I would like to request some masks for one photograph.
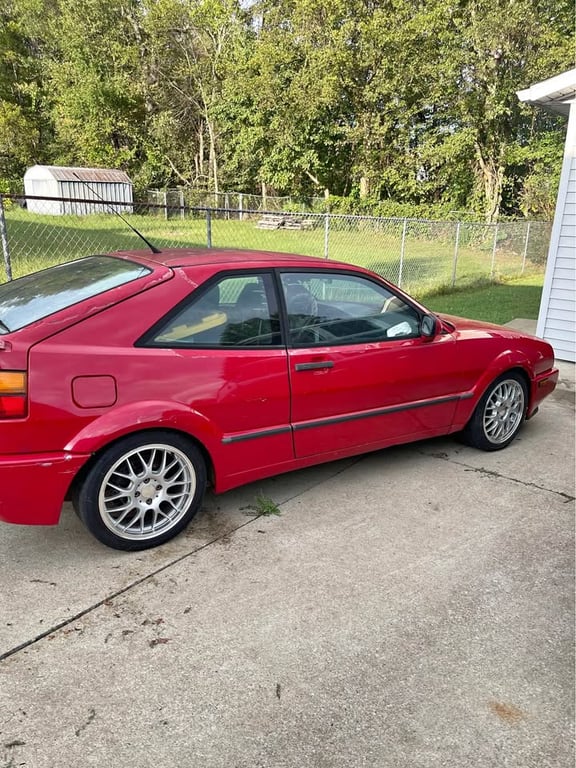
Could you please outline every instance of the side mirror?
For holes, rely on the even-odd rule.
[[[438,331],[438,320],[433,314],[427,314],[422,317],[420,331],[422,337],[426,339],[431,340],[435,337]]]

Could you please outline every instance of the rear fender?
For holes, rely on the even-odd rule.
[[[88,454],[96,453],[107,445],[125,436],[149,429],[172,429],[189,435],[199,441],[211,455],[221,441],[222,435],[216,429],[213,423],[200,413],[183,405],[158,401],[145,401],[125,405],[106,412],[81,430],[65,447],[65,452]]]

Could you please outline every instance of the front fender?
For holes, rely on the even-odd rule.
[[[65,452],[87,454],[96,452],[118,439],[133,433],[149,429],[171,429],[188,434],[201,442],[210,454],[222,439],[222,434],[217,431],[213,423],[200,413],[184,405],[159,401],[145,401],[120,406],[105,413],[90,423],[69,441],[65,447]]]
[[[534,366],[524,352],[517,350],[507,350],[498,355],[483,372],[471,389],[463,393],[457,407],[453,424],[454,430],[462,429],[470,419],[479,401],[491,383],[500,376],[511,369],[521,369],[526,375],[528,379],[528,396],[530,400],[532,389],[531,384],[534,378]],[[527,410],[531,408],[529,402]]]

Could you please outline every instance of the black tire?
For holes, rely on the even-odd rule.
[[[184,529],[199,510],[206,487],[206,466],[201,453],[195,445],[184,436],[162,431],[148,431],[129,436],[104,450],[88,471],[75,495],[74,502],[77,513],[90,532],[103,544],[119,550],[134,551],[155,547],[171,539]]]
[[[511,443],[520,429],[525,418],[528,404],[528,392],[526,383],[522,375],[515,372],[510,372],[502,375],[492,382],[478,403],[470,420],[462,433],[463,442],[485,451],[494,451],[503,449]]]

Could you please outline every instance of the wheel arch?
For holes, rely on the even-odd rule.
[[[483,390],[472,412],[461,433],[461,440],[467,444],[485,451],[495,451],[507,447],[515,438],[529,412],[530,380],[525,370],[521,367],[514,366],[505,370],[491,380],[487,387]],[[523,389],[522,411],[514,409],[515,400],[507,401],[502,412],[497,406],[493,404],[487,417],[488,404],[496,391],[500,391],[504,384],[508,385],[514,381],[516,390]],[[513,398],[517,397],[512,388]],[[489,420],[488,427],[485,419]],[[494,429],[498,430],[493,434]]]
[[[473,388],[461,399],[454,417],[453,432],[463,429],[472,417],[478,404],[490,386],[498,379],[505,375],[515,373],[522,378],[526,393],[526,414],[530,414],[531,404],[533,399],[532,388],[532,381],[529,364],[525,360],[511,358],[508,354],[498,359],[486,370]]]
[[[521,364],[516,364],[494,373],[486,380],[483,379],[483,387],[475,392],[474,403],[474,409],[489,388],[494,382],[503,377],[510,374],[517,374],[522,380],[525,386],[526,399],[525,410],[528,412],[531,398],[531,380],[528,371]]]
[[[123,440],[141,433],[149,433],[154,432],[169,433],[184,438],[193,444],[200,452],[205,463],[208,481],[211,486],[215,486],[216,478],[216,473],[214,461],[210,452],[201,440],[183,429],[161,425],[135,429],[131,431],[125,432],[102,444],[96,449],[76,474],[70,484],[65,498],[74,501],[87,475],[103,453]]]

